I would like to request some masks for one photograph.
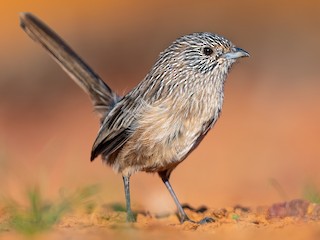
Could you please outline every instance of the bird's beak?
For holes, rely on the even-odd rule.
[[[250,56],[248,52],[240,48],[237,48],[235,47],[231,49],[231,51],[224,54],[223,55],[224,58],[227,59],[235,59],[244,57],[248,57]]]

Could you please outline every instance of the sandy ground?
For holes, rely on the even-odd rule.
[[[200,209],[199,211],[187,208],[186,212],[192,219],[199,220],[205,216],[209,216],[215,219],[215,222],[203,225],[187,222],[180,224],[176,215],[170,214],[159,216],[155,216],[149,213],[137,213],[137,223],[125,223],[126,216],[125,212],[114,211],[111,206],[104,206],[98,208],[90,214],[78,213],[68,214],[48,232],[31,235],[35,239],[101,239],[101,237],[112,239],[161,239],[165,238],[176,239],[181,239],[181,237],[188,239],[226,238],[239,239],[282,239],[290,237],[290,239],[318,239],[320,235],[320,205],[307,203],[309,202],[297,199],[291,201],[274,204],[270,206],[259,207],[255,209],[239,206],[230,208],[214,209]],[[0,236],[4,239],[19,239],[27,236],[19,234],[9,228],[3,228]],[[6,220],[1,217],[2,222]]]

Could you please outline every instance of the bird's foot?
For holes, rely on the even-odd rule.
[[[215,219],[208,217],[206,217],[199,221],[195,221],[191,220],[188,216],[184,215],[186,216],[183,216],[180,220],[181,223],[183,223],[187,221],[190,222],[195,223],[201,225],[202,225],[215,222]]]
[[[136,218],[134,214],[132,213],[134,212],[129,211],[131,212],[127,212],[127,220],[125,220],[129,223],[131,223],[136,222]]]
[[[215,222],[215,219],[208,217],[206,217],[201,220],[197,222],[197,223],[201,225]]]

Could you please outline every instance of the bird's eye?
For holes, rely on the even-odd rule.
[[[203,53],[207,56],[209,56],[213,54],[213,52],[212,48],[208,47],[204,47],[203,49]]]

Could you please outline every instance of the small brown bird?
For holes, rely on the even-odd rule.
[[[193,221],[189,219],[178,200],[169,182],[170,174],[198,145],[207,133],[213,126],[219,117],[223,102],[224,94],[224,84],[228,73],[233,63],[239,58],[250,56],[247,52],[237,47],[223,37],[208,32],[195,33],[183,36],[174,41],[169,47],[160,54],[156,62],[144,79],[132,90],[122,97],[113,92],[89,66],[53,31],[31,13],[20,13],[20,23],[25,32],[34,40],[40,43],[81,88],[90,95],[95,109],[101,116],[101,126],[91,151],[91,162],[100,154],[104,162],[111,166],[115,172],[122,174],[124,183],[128,223],[136,220],[131,208],[130,201],[129,180],[131,175],[139,171],[158,173],[177,205],[180,221]],[[197,223],[213,222],[212,218],[207,217]]]

